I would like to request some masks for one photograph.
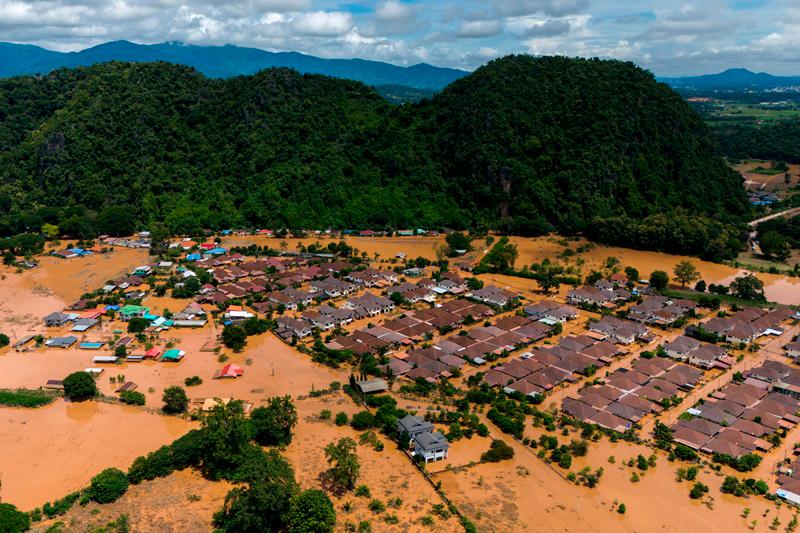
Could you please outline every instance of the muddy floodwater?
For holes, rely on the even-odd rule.
[[[177,418],[152,414],[137,408],[91,401],[78,403],[70,403],[60,399],[48,406],[37,409],[0,408],[0,441],[2,448],[0,455],[0,474],[2,478],[2,500],[24,509],[31,509],[87,486],[92,476],[111,466],[125,470],[135,458],[172,441],[194,427],[193,423]]]

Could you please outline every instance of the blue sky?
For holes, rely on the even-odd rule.
[[[293,50],[325,57],[360,57],[407,65],[426,62],[436,65],[472,69],[493,58],[512,53],[551,54],[591,57],[611,57],[635,62],[659,75],[686,75],[715,72],[731,67],[742,67],[779,74],[800,74],[800,0],[543,0],[227,0],[0,0],[0,41],[28,43],[60,50],[77,50],[119,38],[149,44],[174,40],[195,44],[234,44],[272,50]]]

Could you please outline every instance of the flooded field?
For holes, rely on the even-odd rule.
[[[443,483],[443,489],[456,504],[473,519],[480,531],[502,532],[526,530],[533,523],[540,531],[586,531],[597,532],[620,531],[666,531],[673,532],[696,531],[748,531],[753,519],[758,520],[758,531],[764,531],[777,513],[782,524],[787,524],[795,512],[784,505],[779,509],[762,498],[739,498],[721,493],[719,489],[725,476],[706,470],[701,471],[697,479],[710,487],[710,491],[703,500],[691,500],[688,495],[692,483],[676,481],[676,469],[687,464],[668,462],[664,454],[659,452],[656,467],[645,472],[623,465],[624,461],[642,454],[647,457],[654,452],[650,448],[623,443],[611,443],[607,439],[590,444],[588,456],[574,460],[571,471],[576,472],[587,466],[593,471],[601,467],[604,471],[596,488],[592,489],[576,485],[565,479],[566,470],[546,464],[535,456],[536,452],[513,441],[507,436],[499,436],[513,447],[516,453],[512,460],[494,464],[483,464],[435,475],[434,479]],[[626,512],[623,516],[617,512],[618,503],[625,503]],[[745,506],[752,510],[747,521],[742,515]],[[635,469],[640,477],[639,482],[631,482]]]
[[[135,458],[171,442],[196,426],[182,419],[152,414],[138,408],[95,402],[70,403],[60,399],[48,406],[37,409],[24,409],[0,408],[0,440],[3,452],[0,456],[0,475],[2,479],[2,500],[27,510],[63,496],[70,492],[85,487],[92,477],[105,468],[114,466],[125,470]]]

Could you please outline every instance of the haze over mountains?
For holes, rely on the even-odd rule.
[[[658,78],[658,80],[668,84],[675,88],[714,89],[743,89],[762,90],[783,87],[800,86],[800,76],[776,76],[762,72],[757,73],[741,68],[732,68],[719,73],[687,77]]]
[[[358,59],[325,59],[294,52],[273,52],[230,45],[222,46],[199,46],[173,42],[145,45],[124,41],[114,41],[76,52],[65,53],[48,50],[35,46],[10,43],[0,43],[0,77],[7,77],[30,74],[44,74],[61,67],[87,66],[108,61],[145,62],[162,61],[189,66],[212,78],[229,78],[235,76],[252,74],[269,67],[288,67],[303,73],[323,74],[334,77],[356,80],[372,86],[395,85],[435,91],[440,90],[457,79],[465,76],[469,72],[455,69],[436,67],[422,63],[407,68],[381,62]]]
[[[108,61],[143,62],[163,61],[192,67],[211,78],[224,78],[255,73],[266,68],[277,67],[288,67],[303,73],[312,73],[353,80],[377,87],[388,86],[380,93],[392,101],[417,100],[441,89],[469,73],[462,70],[438,67],[422,63],[407,68],[382,62],[359,59],[326,59],[295,52],[270,52],[259,49],[235,46],[200,46],[174,42],[146,45],[123,41],[113,41],[77,52],[58,52],[31,45],[0,42],[0,77],[46,73],[61,67],[87,66]],[[675,88],[704,90],[723,89],[748,89],[759,90],[800,85],[800,76],[776,76],[763,72],[757,73],[741,68],[732,68],[719,73],[685,77],[658,77],[657,79]],[[411,88],[419,91],[408,91],[403,88]]]

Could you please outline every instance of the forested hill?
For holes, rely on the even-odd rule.
[[[2,234],[39,229],[44,222],[58,225],[61,233],[75,235],[128,229],[109,225],[110,220],[130,225],[162,220],[175,232],[235,226],[346,227],[493,227],[531,235],[552,230],[571,232],[603,227],[607,241],[617,237],[612,230],[629,233],[635,224],[637,246],[662,248],[675,245],[690,253],[705,254],[703,247],[718,237],[730,248],[739,235],[726,225],[742,221],[748,210],[739,179],[714,152],[707,128],[676,94],[630,63],[550,57],[513,56],[493,61],[423,103],[398,107],[389,105],[371,89],[359,83],[277,69],[229,79],[209,79],[189,68],[161,63],[141,64],[110,63],[72,70],[57,70],[47,76],[0,80],[0,200]],[[666,221],[649,225],[646,216],[666,212]],[[678,234],[677,244],[665,241]]]

